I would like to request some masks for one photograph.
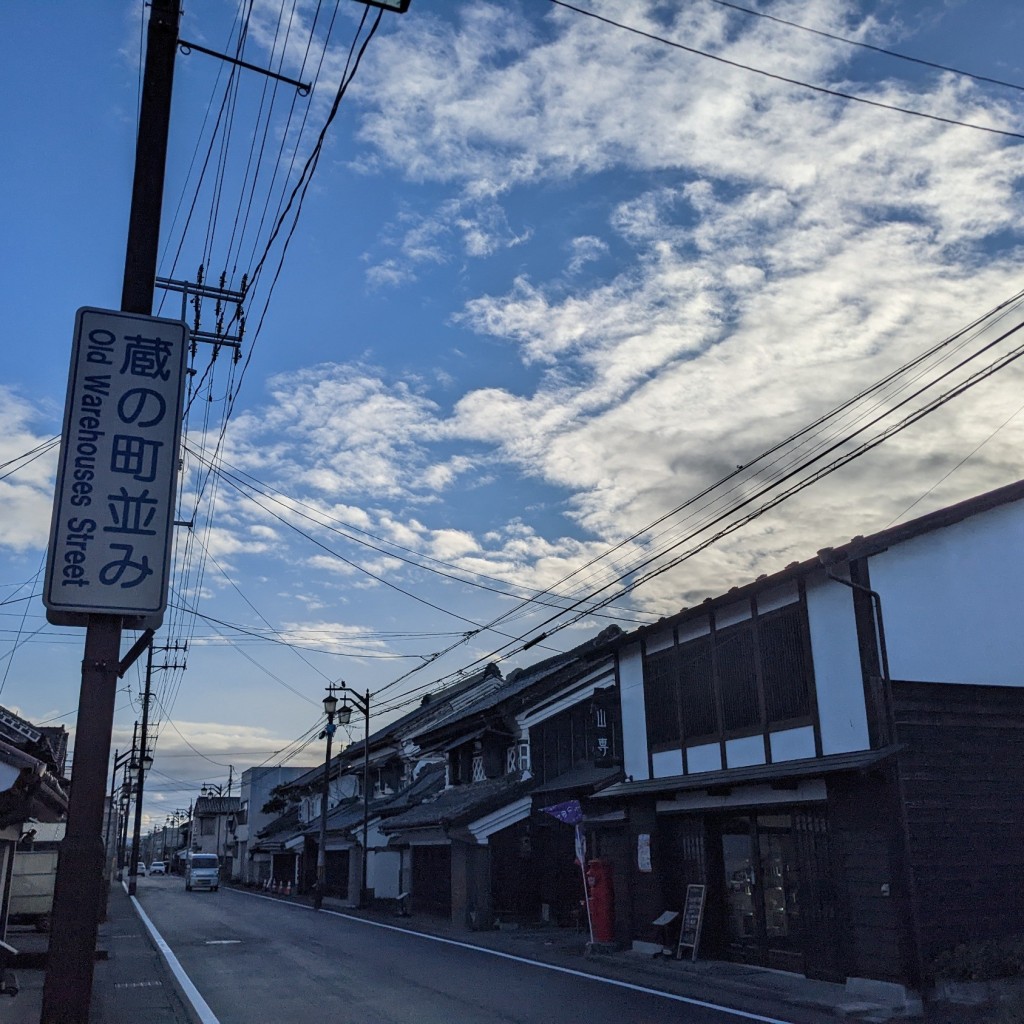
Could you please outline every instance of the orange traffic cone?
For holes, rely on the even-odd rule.
[[[289,897],[292,895],[292,887],[290,879],[286,886],[285,895]]]

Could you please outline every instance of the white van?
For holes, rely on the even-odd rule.
[[[205,889],[216,891],[219,887],[219,858],[216,854],[192,853],[188,856],[185,869],[185,887],[188,892],[194,889]]]

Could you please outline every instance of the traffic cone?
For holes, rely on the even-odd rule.
[[[275,879],[273,883],[272,889],[272,893],[276,895],[279,890],[279,885],[277,880]]]
[[[289,897],[292,895],[292,887],[290,879],[286,886],[285,895]]]

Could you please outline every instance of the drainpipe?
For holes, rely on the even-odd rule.
[[[886,724],[889,742],[895,742],[895,719],[892,703],[891,681],[885,636],[880,593],[870,588],[835,574],[830,567],[838,562],[833,548],[823,548],[818,553],[819,561],[829,579],[866,594],[871,598],[874,608],[874,619],[883,684]],[[896,779],[899,803],[898,807],[903,843],[905,882],[911,906],[911,919],[915,952],[917,981],[923,1002],[925,998],[925,968],[918,891],[915,872],[911,860],[910,830],[906,809],[906,799],[904,783],[897,758]]]

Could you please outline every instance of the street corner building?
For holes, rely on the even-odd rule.
[[[1024,480],[870,536],[861,537],[618,638],[617,663],[625,778],[593,796],[608,812],[594,839],[615,861],[618,937],[629,942],[656,941],[655,923],[666,910],[681,912],[689,884],[706,887],[700,956],[779,968],[834,982],[858,977],[919,987],[932,957],[963,942],[1016,934],[1024,917],[1024,817],[1018,812],[1024,775],[1024,636],[1021,629],[1020,588],[1024,573]]]

